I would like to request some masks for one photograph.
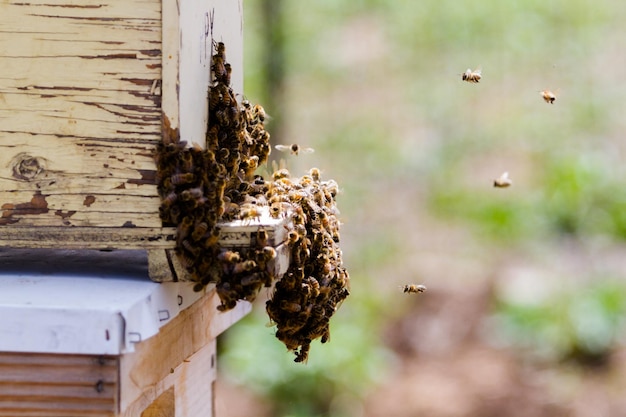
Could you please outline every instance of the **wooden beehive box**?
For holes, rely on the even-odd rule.
[[[220,301],[214,289],[201,292],[193,292],[190,283],[172,282],[158,284],[146,279],[148,268],[145,253],[138,251],[121,251],[91,254],[82,251],[0,248],[0,312],[3,316],[0,326],[0,416],[21,417],[95,417],[214,416],[214,382],[216,378],[216,337],[251,310],[250,303],[241,302],[229,312],[217,312]]]
[[[204,146],[207,122],[207,100],[213,39],[228,44],[228,59],[233,69],[231,84],[235,92],[243,93],[243,72],[242,1],[114,0],[48,0],[26,2],[8,1],[0,3],[0,78],[0,246],[53,248],[148,249],[152,257],[151,277],[157,280],[168,280],[168,274],[160,267],[173,264],[165,251],[174,248],[174,228],[163,228],[159,213],[160,198],[156,186],[155,148],[162,139],[165,125],[180,131],[181,138]],[[240,239],[241,230],[231,229],[227,240]],[[282,237],[277,235],[273,242],[279,244]]]

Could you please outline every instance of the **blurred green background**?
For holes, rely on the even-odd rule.
[[[626,374],[624,318],[626,307],[626,191],[624,185],[626,102],[626,3],[618,0],[479,1],[427,0],[412,2],[326,0],[309,3],[293,0],[245,0],[245,94],[250,101],[262,103],[272,118],[268,126],[273,142],[313,147],[316,153],[293,157],[275,152],[297,176],[314,166],[339,183],[344,261],[351,275],[351,294],[331,321],[331,343],[312,345],[308,365],[296,364],[267,324],[263,298],[255,303],[254,312],[219,338],[218,416],[366,417],[381,416],[593,416],[626,415]],[[479,84],[463,83],[460,73],[481,66],[483,78]],[[508,170],[514,185],[507,189],[492,188],[493,179]],[[406,296],[399,287],[407,283],[426,284],[427,293]],[[543,102],[539,90],[555,90],[558,100],[552,105]]]

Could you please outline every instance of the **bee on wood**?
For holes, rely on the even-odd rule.
[[[493,186],[497,188],[506,188],[512,185],[512,181],[509,177],[509,176],[508,172],[504,172],[501,176],[495,179],[494,178]]]
[[[406,293],[422,293],[426,291],[426,287],[424,285],[418,284],[406,284],[403,288],[403,292]]]
[[[215,55],[220,57],[224,59],[225,60],[226,59],[225,54],[225,46],[224,42],[216,42],[218,43],[214,43],[214,46],[216,54]]]
[[[247,205],[246,207],[241,210],[239,214],[239,218],[245,222],[249,223],[252,221],[260,221],[261,213],[257,206],[251,205]]]
[[[275,145],[275,149],[276,149],[282,152],[289,151],[293,155],[299,155],[300,151],[302,153],[313,153],[315,149],[311,148],[303,148],[301,147],[297,144],[286,145],[278,144],[280,145]]]
[[[467,82],[474,83],[479,83],[479,82],[481,78],[481,71],[480,67],[472,71],[469,67],[462,75],[462,80]]]
[[[543,90],[539,92],[546,103],[553,104],[556,99],[556,94],[549,90]]]

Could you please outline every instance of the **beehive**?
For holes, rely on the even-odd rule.
[[[137,251],[94,252],[84,251],[0,248],[0,311],[4,317],[0,324],[0,416],[21,417],[83,417],[214,416],[214,384],[217,366],[216,339],[219,334],[251,310],[251,304],[242,302],[229,312],[218,312],[219,299],[214,288],[205,292],[193,292],[190,283],[172,282],[158,284],[146,279],[148,267],[145,253]]]
[[[0,245],[13,247],[121,249],[149,249],[152,259],[151,276],[158,280],[170,279],[160,267],[171,261],[163,251],[174,247],[174,228],[163,228],[158,212],[160,200],[156,187],[155,147],[163,139],[164,125],[176,130],[189,143],[204,144],[207,122],[207,90],[213,40],[223,41],[229,44],[229,60],[233,65],[232,83],[234,91],[243,92],[242,51],[242,1],[112,0],[47,0],[23,2],[13,1],[0,3],[0,65],[2,69],[0,95]]]

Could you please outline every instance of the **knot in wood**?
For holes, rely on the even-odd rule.
[[[29,181],[33,179],[45,169],[45,159],[40,157],[34,157],[25,153],[19,153],[13,160],[13,177],[17,179]]]

